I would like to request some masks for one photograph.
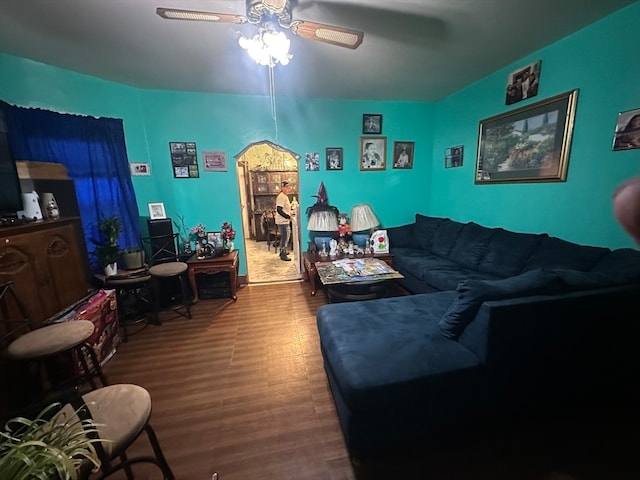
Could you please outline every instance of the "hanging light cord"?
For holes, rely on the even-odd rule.
[[[271,114],[274,121],[275,129],[275,140],[278,141],[278,126],[277,122],[276,101],[275,84],[274,67],[273,60],[269,65],[269,78],[270,98]]]

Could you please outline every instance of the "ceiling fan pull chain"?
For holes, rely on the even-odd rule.
[[[277,121],[276,102],[275,85],[274,66],[272,61],[268,66],[269,70],[269,78],[270,98],[271,112],[275,127],[275,140],[278,141],[278,126]]]

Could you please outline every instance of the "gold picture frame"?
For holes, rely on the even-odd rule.
[[[386,154],[387,138],[383,136],[376,136],[374,137],[364,136],[360,138],[360,170],[365,171],[380,171],[386,169]]]
[[[480,121],[478,147],[475,175],[475,184],[542,182],[566,181],[569,157],[578,93],[577,89]]]

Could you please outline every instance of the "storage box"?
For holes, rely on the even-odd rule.
[[[79,302],[59,316],[49,319],[46,323],[57,323],[65,321],[88,320],[94,324],[96,330],[87,341],[92,347],[100,365],[104,365],[115,353],[117,347],[121,341],[118,330],[118,323],[116,291],[100,289]],[[73,358],[73,368],[76,373],[82,373],[79,358]],[[91,367],[90,358],[86,358],[87,364]]]

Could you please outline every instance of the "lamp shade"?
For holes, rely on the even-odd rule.
[[[338,230],[338,222],[336,214],[333,210],[323,210],[319,211],[315,211],[311,213],[307,227],[307,229],[311,231],[330,232],[334,232]]]
[[[358,232],[370,230],[378,226],[380,222],[370,206],[371,205],[365,203],[365,204],[354,205],[351,211],[350,226],[352,232]]]

